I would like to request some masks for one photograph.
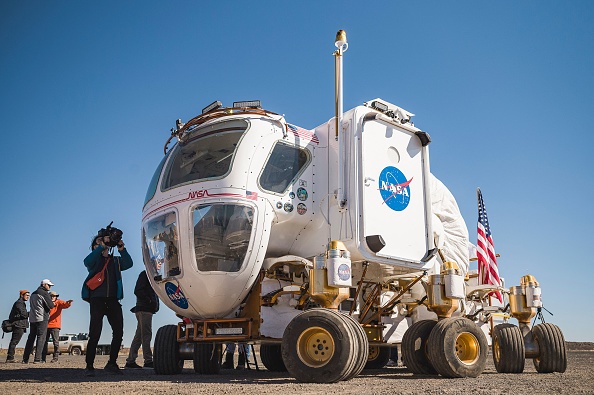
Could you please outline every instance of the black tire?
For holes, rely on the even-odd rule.
[[[82,355],[82,351],[80,347],[73,347],[71,350],[71,354],[74,355]]]
[[[267,370],[275,372],[286,372],[287,369],[282,358],[281,344],[260,344],[260,357],[263,364]]]
[[[434,320],[424,320],[416,322],[409,327],[404,334],[402,339],[401,348],[403,363],[411,373],[422,375],[436,375],[437,372],[430,361],[427,349],[427,342],[430,335],[437,322]]]
[[[537,342],[539,349],[539,356],[533,359],[534,365],[538,373],[550,373],[557,372],[564,373],[567,367],[567,359],[566,344],[562,333],[559,327],[553,324],[546,323],[542,323],[533,327],[532,331],[533,339]]]
[[[220,371],[222,352],[222,344],[206,343],[196,343],[194,349],[193,361],[194,363],[194,372],[201,374],[218,374]]]
[[[367,362],[365,365],[365,369],[379,369],[383,368],[387,364],[390,359],[390,347],[382,347],[371,344],[369,347],[369,354],[367,357]]]
[[[428,355],[432,365],[439,374],[445,377],[451,378],[476,377],[482,373],[486,366],[489,346],[486,337],[480,328],[471,320],[459,317],[453,317],[440,320],[432,330],[427,342]]]
[[[512,324],[505,323],[497,325],[493,328],[492,343],[492,354],[495,367],[498,373],[522,373],[525,365],[525,348],[523,336],[519,327]]]
[[[177,325],[166,325],[158,329],[155,338],[153,355],[154,369],[156,374],[160,375],[173,374],[177,374],[181,373],[184,364],[184,360],[180,358],[179,345],[177,341]]]
[[[362,372],[368,360],[369,352],[369,343],[367,335],[360,323],[354,318],[352,316],[343,314],[336,312],[338,314],[351,325],[354,331],[356,340],[355,347],[356,345],[355,352],[357,357],[351,372],[347,374],[343,380],[349,380]]]
[[[356,367],[358,344],[353,325],[339,316],[337,312],[321,308],[316,308],[304,312],[294,318],[285,329],[281,349],[283,361],[290,375],[300,382],[325,383],[333,383],[345,379]]]

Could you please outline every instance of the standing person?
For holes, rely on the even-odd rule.
[[[90,309],[89,339],[87,347],[85,372],[87,376],[95,376],[94,363],[98,343],[101,335],[103,323],[103,317],[107,317],[112,330],[112,337],[109,361],[105,366],[104,370],[116,374],[123,374],[116,362],[121,347],[123,335],[123,316],[120,301],[123,297],[123,287],[121,271],[129,269],[133,266],[133,261],[126,249],[124,243],[121,239],[115,244],[110,240],[110,236],[106,236],[103,228],[93,239],[91,245],[92,252],[84,259],[84,264],[89,273],[84,282],[81,293],[83,300],[89,302]],[[86,282],[102,270],[105,266],[104,282],[92,291]],[[110,254],[111,245],[116,245],[120,255],[119,257]]]
[[[33,347],[34,342],[36,342],[35,354],[33,363],[41,363],[46,337],[47,327],[49,319],[49,312],[54,306],[49,293],[50,288],[55,285],[48,279],[44,279],[36,291],[34,291],[30,298],[30,306],[29,319],[31,330],[27,339],[23,357],[23,363],[28,363]]]
[[[30,294],[28,290],[21,290],[19,298],[14,304],[9,315],[9,320],[13,325],[13,330],[11,339],[8,350],[6,362],[9,363],[14,363],[16,362],[14,358],[16,347],[29,326],[28,315],[26,304],[27,300],[29,300]]]
[[[243,343],[239,343],[238,348],[238,363],[235,369],[240,370],[245,369],[246,363],[249,359],[251,354],[250,349],[250,345]],[[225,353],[225,359],[221,367],[223,369],[233,369],[233,357],[235,350],[235,343],[227,343]]]
[[[46,340],[42,357],[42,361],[46,361],[48,350],[49,337],[52,336],[54,349],[53,354],[52,363],[58,361],[59,349],[59,334],[61,327],[61,318],[62,310],[70,307],[73,301],[73,300],[64,301],[57,298],[60,296],[55,291],[50,291],[50,296],[55,306],[50,310]]]
[[[131,310],[135,315],[137,320],[137,327],[126,362],[125,368],[142,368],[136,362],[140,346],[142,345],[144,364],[144,368],[153,368],[153,360],[150,345],[152,337],[152,321],[153,315],[159,310],[159,303],[158,298],[149,281],[146,271],[144,269],[139,275],[135,286],[136,304]],[[157,265],[157,271],[160,270],[160,262]]]

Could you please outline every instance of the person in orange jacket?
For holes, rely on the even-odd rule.
[[[47,333],[46,341],[42,356],[42,359],[45,363],[48,350],[49,337],[51,333],[53,340],[54,350],[51,362],[57,362],[59,353],[59,334],[61,327],[61,318],[62,310],[70,307],[73,301],[73,300],[64,301],[58,299],[59,294],[51,290],[50,295],[55,307],[50,310]]]

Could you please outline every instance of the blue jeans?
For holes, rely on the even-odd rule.
[[[251,352],[251,347],[249,344],[241,343],[239,345],[239,352],[245,352],[246,358],[250,358]],[[235,343],[227,343],[226,348],[226,352],[233,354],[235,351]]]

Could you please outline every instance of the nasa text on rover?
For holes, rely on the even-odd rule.
[[[431,175],[429,165],[429,135],[413,125],[411,112],[377,98],[348,111],[342,111],[342,57],[348,47],[345,31],[338,31],[336,42],[336,117],[310,131],[287,122],[283,116],[263,109],[258,101],[236,103],[229,108],[216,101],[187,123],[178,120],[165,147],[165,154],[150,182],[142,214],[142,253],[152,285],[162,301],[180,317],[179,323],[161,327],[155,337],[154,363],[157,374],[180,373],[185,360],[192,360],[197,373],[218,373],[222,346],[225,342],[259,343],[261,360],[269,370],[286,371],[300,381],[325,383],[351,379],[365,368],[382,368],[389,359],[389,347],[400,343],[405,365],[415,374],[440,374],[446,377],[475,377],[484,370],[489,344],[485,333],[491,333],[495,364],[499,372],[522,372],[525,358],[533,358],[538,372],[563,372],[566,367],[565,343],[559,327],[549,324],[529,325],[541,303],[539,283],[530,275],[523,277],[520,286],[508,288],[477,284],[477,277],[468,271],[468,232],[453,197],[444,185]],[[489,305],[489,293],[502,292],[510,305]],[[492,318],[517,318],[520,326],[505,322],[489,329]]]

